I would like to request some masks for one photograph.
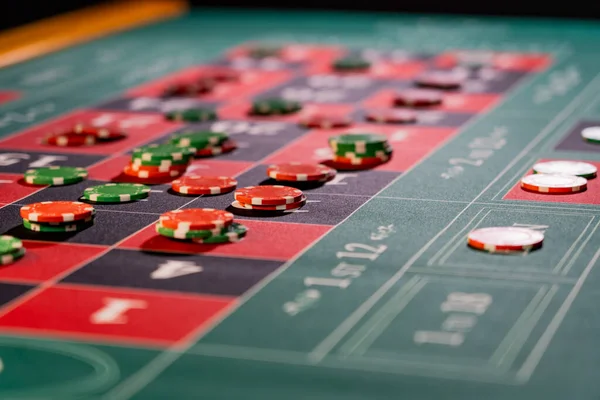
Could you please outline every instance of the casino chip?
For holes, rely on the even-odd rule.
[[[0,235],[0,255],[12,254],[18,251],[23,248],[23,244],[21,240],[12,236],[6,235]]]
[[[177,110],[165,113],[165,118],[168,120],[178,122],[201,122],[212,121],[217,120],[218,116],[214,110],[203,108],[196,108],[192,109]]]
[[[191,230],[209,230],[223,228],[229,225],[233,222],[233,214],[225,211],[207,208],[193,208],[189,209],[177,210],[170,211],[161,215],[159,221],[161,225],[167,228],[185,232]]]
[[[407,89],[396,92],[393,102],[397,106],[420,107],[434,106],[442,104],[443,98],[443,94],[440,92],[435,90],[419,89]]]
[[[100,141],[109,141],[113,140],[122,139],[128,135],[124,131],[113,129],[97,127],[89,125],[81,124],[76,124],[73,128],[73,132],[78,135],[90,136]]]
[[[209,131],[191,131],[182,133],[170,139],[170,143],[180,147],[192,147],[198,149],[203,149],[210,146],[217,146],[226,141],[229,137],[228,133]]]
[[[171,238],[184,240],[187,239],[205,239],[214,236],[223,234],[227,232],[227,227],[223,228],[208,230],[179,230],[171,229],[164,227],[160,222],[155,225],[156,232],[163,236]]]
[[[382,153],[374,157],[365,157],[354,155],[351,153],[346,153],[346,157],[338,156],[334,156],[332,160],[336,163],[347,164],[354,166],[361,166],[372,167],[389,161],[390,157],[389,153]]]
[[[143,199],[148,197],[150,190],[148,186],[136,183],[110,183],[102,185],[87,188],[84,190],[83,197],[89,201],[98,202],[113,203],[126,202]]]
[[[570,175],[542,174],[532,174],[521,179],[521,187],[526,190],[538,193],[562,194],[579,192],[587,189],[587,179],[581,177]]]
[[[307,200],[306,196],[304,196],[297,202],[288,204],[278,205],[266,205],[262,206],[246,204],[240,202],[236,200],[231,204],[234,208],[255,210],[264,211],[294,211],[300,208],[305,205]]]
[[[210,157],[231,152],[237,149],[237,145],[233,140],[228,140],[217,146],[210,146],[202,149],[198,149],[196,153],[196,157]]]
[[[258,45],[251,47],[247,49],[247,56],[251,58],[257,59],[272,58],[270,57],[279,58],[281,55],[282,50],[282,46],[279,45],[264,44]]]
[[[142,167],[134,167],[131,163],[124,167],[123,172],[126,175],[142,179],[165,179],[178,177],[184,174],[186,170],[185,168],[171,168],[164,172],[153,171],[146,169],[142,169]]]
[[[87,228],[93,225],[93,217],[89,217],[83,220],[76,221],[72,223],[56,225],[45,223],[35,223],[30,221],[26,219],[23,220],[23,224],[26,229],[37,232],[50,233],[62,233],[77,232]]]
[[[321,181],[330,179],[337,174],[335,170],[324,165],[320,164],[315,164],[295,162],[288,163],[276,164],[270,165],[267,169],[267,176],[278,181]]]
[[[446,90],[453,89],[457,89],[461,87],[464,81],[464,76],[459,75],[454,72],[440,71],[431,71],[423,74],[416,79],[416,84],[420,86]]]
[[[313,128],[329,129],[336,128],[346,127],[351,125],[353,122],[349,115],[338,113],[311,112],[304,115],[299,118],[299,124],[306,127]]]
[[[268,99],[258,100],[253,103],[250,112],[251,114],[256,115],[268,116],[275,115],[282,115],[291,114],[301,110],[303,106],[299,102],[288,100],[281,98],[270,98]]]
[[[92,216],[95,212],[94,207],[86,203],[71,201],[45,201],[31,204],[21,207],[20,214],[22,218],[34,222],[68,222],[82,220]]]
[[[374,109],[372,110],[367,110],[366,115],[366,120],[381,123],[394,123],[398,124],[403,123],[413,123],[417,121],[418,114],[415,111],[407,109]]]
[[[261,186],[250,186],[238,189],[234,192],[235,199],[241,203],[251,205],[282,205],[299,202],[303,196],[303,192],[300,190],[292,187],[277,185],[265,185]]]
[[[332,69],[339,72],[361,72],[367,70],[372,65],[369,61],[361,57],[357,56],[349,56],[341,58],[334,61],[332,65]]]
[[[0,255],[0,265],[5,266],[11,264],[20,259],[26,254],[26,252],[25,248],[21,248],[13,253],[9,253]]]
[[[538,174],[570,175],[582,177],[588,179],[594,178],[597,173],[597,168],[593,165],[585,162],[569,161],[549,161],[547,162],[542,162],[534,164],[533,167],[534,172]]]
[[[474,248],[491,252],[508,252],[527,251],[541,247],[544,239],[544,233],[531,229],[511,226],[512,227],[493,227],[477,229],[472,231],[468,234],[467,241],[468,245]]]
[[[327,163],[327,165],[338,170],[357,170],[374,168],[390,160],[392,153],[392,149],[385,136],[383,135],[368,133],[348,133],[329,138],[329,144],[332,150],[333,154],[332,160]]]
[[[367,156],[374,155],[376,151],[386,150],[388,146],[387,137],[383,135],[370,133],[348,133],[346,134],[338,135],[329,137],[328,141],[330,146],[335,153],[343,156],[346,152],[350,152]]]
[[[193,243],[204,244],[217,244],[232,243],[240,241],[244,237],[245,237],[248,231],[247,227],[241,224],[233,222],[230,226],[227,227],[226,232],[218,235],[215,235],[205,239],[192,239]]]
[[[73,184],[81,181],[87,177],[88,173],[84,168],[61,166],[53,166],[47,167],[27,170],[24,175],[25,182],[32,185],[51,185],[56,186]]]
[[[43,143],[56,146],[65,147],[90,146],[94,146],[97,142],[97,138],[94,136],[85,134],[80,134],[70,130],[62,132],[54,133],[50,134],[43,139]]]
[[[203,78],[195,81],[189,82],[180,82],[171,84],[166,87],[163,93],[164,96],[174,97],[177,96],[194,96],[208,93],[212,91],[216,85],[216,80],[208,78]]]
[[[132,162],[129,165],[131,171],[139,173],[143,171],[145,173],[151,175],[155,175],[168,174],[175,170],[178,173],[183,173],[186,171],[188,164],[163,165],[155,166],[146,165],[140,164],[136,164]]]
[[[600,126],[591,126],[593,127],[589,127],[582,129],[581,134],[582,138],[588,142],[595,144],[600,144]]]
[[[189,147],[182,147],[172,144],[154,144],[143,147],[134,149],[132,158],[140,159],[142,162],[147,161],[152,161],[157,162],[165,160],[179,161],[188,160],[195,154],[197,148]]]
[[[190,176],[185,176],[173,181],[171,184],[174,191],[178,193],[189,195],[212,195],[230,192],[236,188],[238,182],[234,179],[226,176],[209,176],[194,175]]]
[[[137,167],[142,167],[140,166],[149,167],[159,167],[163,168],[170,167],[187,167],[190,161],[190,158],[185,157],[180,160],[164,159],[166,160],[143,160],[139,158],[132,157],[131,161],[131,165]]]

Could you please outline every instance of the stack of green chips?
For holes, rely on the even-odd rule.
[[[195,155],[198,157],[207,157],[230,152],[237,147],[233,141],[229,139],[229,135],[224,132],[205,130],[188,130],[177,134],[169,140],[171,144],[178,147],[191,147],[196,149]]]
[[[201,122],[212,121],[217,120],[218,116],[214,110],[207,108],[192,108],[172,111],[165,113],[165,119],[176,122]]]
[[[372,133],[349,133],[330,137],[328,141],[333,153],[333,167],[337,169],[367,169],[375,167],[389,161],[392,154],[392,149],[388,141],[386,136]]]
[[[302,104],[296,101],[288,100],[281,98],[267,98],[269,99],[258,100],[253,103],[250,113],[254,115],[266,116],[279,115],[285,115],[295,113],[302,109]]]
[[[371,64],[368,60],[358,56],[348,56],[335,60],[332,65],[332,69],[339,72],[361,72],[370,68]]]
[[[2,235],[0,238],[0,265],[4,266],[5,265],[11,264],[24,256],[26,251],[21,240],[12,236],[6,235]]]
[[[248,229],[247,227],[239,223],[234,222],[223,228],[208,230],[177,230],[164,227],[159,221],[155,226],[156,232],[162,236],[174,239],[191,241],[195,243],[208,244],[221,244],[237,242],[246,236]]]

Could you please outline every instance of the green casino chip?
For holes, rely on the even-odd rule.
[[[192,147],[182,147],[171,144],[153,144],[145,147],[134,149],[132,159],[139,159],[143,162],[151,161],[158,162],[165,160],[178,161],[188,161],[196,153],[196,149]]]
[[[332,64],[332,68],[337,71],[341,71],[345,72],[352,71],[363,70],[368,69],[371,65],[369,61],[361,57],[355,56],[350,56],[348,57],[344,57],[337,60]]]
[[[12,236],[6,235],[2,235],[0,238],[0,255],[8,254],[12,254],[23,248],[23,245],[21,240]]]
[[[215,235],[205,239],[192,239],[194,243],[211,244],[218,244],[225,243],[236,242],[243,238],[246,234],[248,230],[246,226],[234,222],[229,226],[225,229],[226,233]]]
[[[95,202],[100,202],[115,203],[126,202],[143,199],[148,197],[150,190],[148,186],[142,184],[132,183],[110,183],[102,185],[87,188],[84,190],[83,197],[87,200]]]
[[[2,255],[0,255],[0,265],[4,266],[12,263],[21,258],[25,255],[26,251],[24,247],[14,252]]]
[[[84,168],[60,166],[53,166],[51,167],[46,167],[35,169],[27,170],[24,175],[24,179],[28,184],[39,185],[51,185],[56,186],[72,184],[79,182],[86,178],[88,176],[88,172]]]
[[[215,111],[210,109],[202,108],[197,108],[193,109],[187,109],[168,112],[165,114],[165,118],[172,121],[181,122],[198,122],[213,121],[217,119],[217,115]]]
[[[26,219],[23,220],[23,225],[26,229],[37,232],[52,233],[60,233],[77,232],[87,228],[93,225],[93,217],[89,217],[80,222],[57,225],[46,224],[42,223],[38,223],[32,222]]]
[[[191,131],[179,134],[170,140],[171,144],[181,147],[193,147],[197,149],[204,149],[204,148],[217,146],[226,141],[229,137],[227,133],[210,131]]]
[[[386,136],[378,134],[366,133],[349,133],[330,137],[328,141],[334,153],[341,155],[347,152],[355,153],[362,156],[374,156],[377,151],[390,151],[391,149]]]
[[[203,230],[190,230],[185,232],[167,228],[162,226],[159,221],[155,226],[156,232],[163,236],[178,239],[207,239],[214,236],[222,235],[227,232],[227,228],[223,229]]]
[[[282,46],[274,45],[264,44],[262,45],[258,45],[250,48],[247,53],[250,58],[261,59],[271,57],[279,57],[282,50]]]
[[[252,106],[251,113],[255,115],[262,115],[266,116],[271,115],[282,115],[294,113],[302,109],[301,103],[280,98],[272,98],[268,99],[260,100],[254,102]]]
[[[392,153],[392,149],[387,149],[383,150],[370,151],[365,153],[345,152],[336,152],[332,155],[339,157],[355,159],[359,160],[364,159],[376,158],[374,157],[385,159],[390,157]]]

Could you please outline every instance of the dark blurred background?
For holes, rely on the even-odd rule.
[[[592,0],[545,1],[485,0],[471,0],[467,1],[455,0],[395,0],[193,0],[189,3],[195,6],[216,7],[273,8],[296,9],[318,9],[341,10],[397,12],[417,13],[454,14],[496,15],[511,16],[535,16],[569,18],[600,18],[600,2]],[[4,29],[17,26],[44,18],[92,5],[107,2],[98,0],[57,0],[48,2],[23,0],[10,2],[10,6],[4,5],[0,14],[0,29]]]

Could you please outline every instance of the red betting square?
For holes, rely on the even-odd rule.
[[[44,152],[74,153],[81,154],[113,154],[126,151],[183,126],[183,124],[166,121],[162,115],[124,112],[109,112],[85,110],[79,110],[59,118],[46,122],[24,131],[19,134],[0,141],[0,148],[14,148]],[[127,135],[125,139],[97,143],[93,146],[62,147],[43,144],[42,139],[50,133],[72,128],[76,123],[83,123],[95,126],[123,130]]]
[[[440,106],[423,107],[423,110],[431,110],[455,112],[476,113],[484,112],[493,106],[501,99],[501,95],[493,94],[452,93],[444,93],[443,102]],[[395,90],[383,89],[364,101],[363,106],[367,108],[385,108],[394,107]]]
[[[526,191],[520,187],[520,178],[508,193],[502,198],[506,200],[517,200],[543,202],[579,204],[587,204],[596,205],[600,204],[600,182],[599,178],[588,179],[587,190],[581,192],[569,194],[543,194]],[[600,162],[589,161],[585,160],[575,160],[588,163],[593,165],[600,169]],[[536,162],[553,161],[557,161],[559,160],[544,159]],[[524,176],[534,173],[531,169]]]
[[[547,54],[540,54],[534,53],[530,54],[524,53],[494,53],[491,58],[491,66],[499,69],[529,72],[539,72],[549,67],[552,62],[551,56]],[[451,68],[457,66],[457,51],[440,54],[434,61],[435,66],[442,68]]]
[[[36,186],[28,185],[22,180],[22,175],[12,174],[0,173],[0,203],[11,203],[16,202],[44,188],[44,186]]]
[[[263,161],[266,164],[295,161],[302,162],[321,162],[331,159],[333,154],[327,142],[328,137],[333,135],[354,132],[369,132],[382,134],[388,137],[388,141],[393,148],[393,155],[390,161],[375,168],[375,170],[394,171],[406,171],[434,150],[456,134],[459,130],[446,128],[414,127],[396,127],[366,124],[354,125],[352,129],[343,128],[326,130],[324,129],[314,130],[297,141]]]
[[[287,71],[273,71],[246,70],[242,71],[237,71],[239,74],[236,80],[221,82],[216,85],[212,91],[194,97],[205,101],[227,101],[247,97],[280,84],[291,78],[291,73]],[[141,97],[145,96],[154,97],[158,97],[162,95],[169,85],[176,83],[188,82],[192,82],[199,78],[203,74],[209,73],[218,68],[214,66],[199,66],[185,69],[166,76],[146,84],[141,85],[126,92],[127,96],[134,97]]]
[[[82,265],[97,257],[108,248],[101,246],[91,246],[76,244],[29,241],[24,241],[23,243],[26,250],[26,255],[16,263],[4,266],[0,270],[0,280],[6,280],[42,282],[54,278]]]
[[[8,312],[0,318],[0,329],[30,332],[68,337],[129,342],[143,342],[155,345],[168,345],[180,340],[193,331],[200,329],[234,302],[232,298],[211,296],[193,296],[166,294],[159,294],[155,292],[132,291],[112,289],[99,289],[77,285],[59,285],[44,290]]]
[[[156,233],[154,225],[149,226],[128,239],[118,246],[122,248],[137,249],[148,251],[160,251],[180,253],[190,253],[261,258],[269,260],[287,260],[293,257],[318,238],[325,234],[332,227],[321,225],[299,224],[276,222],[268,222],[249,220],[242,220],[243,224],[249,228],[248,234],[241,242],[215,245],[203,244],[197,244],[190,242],[172,240]]]

